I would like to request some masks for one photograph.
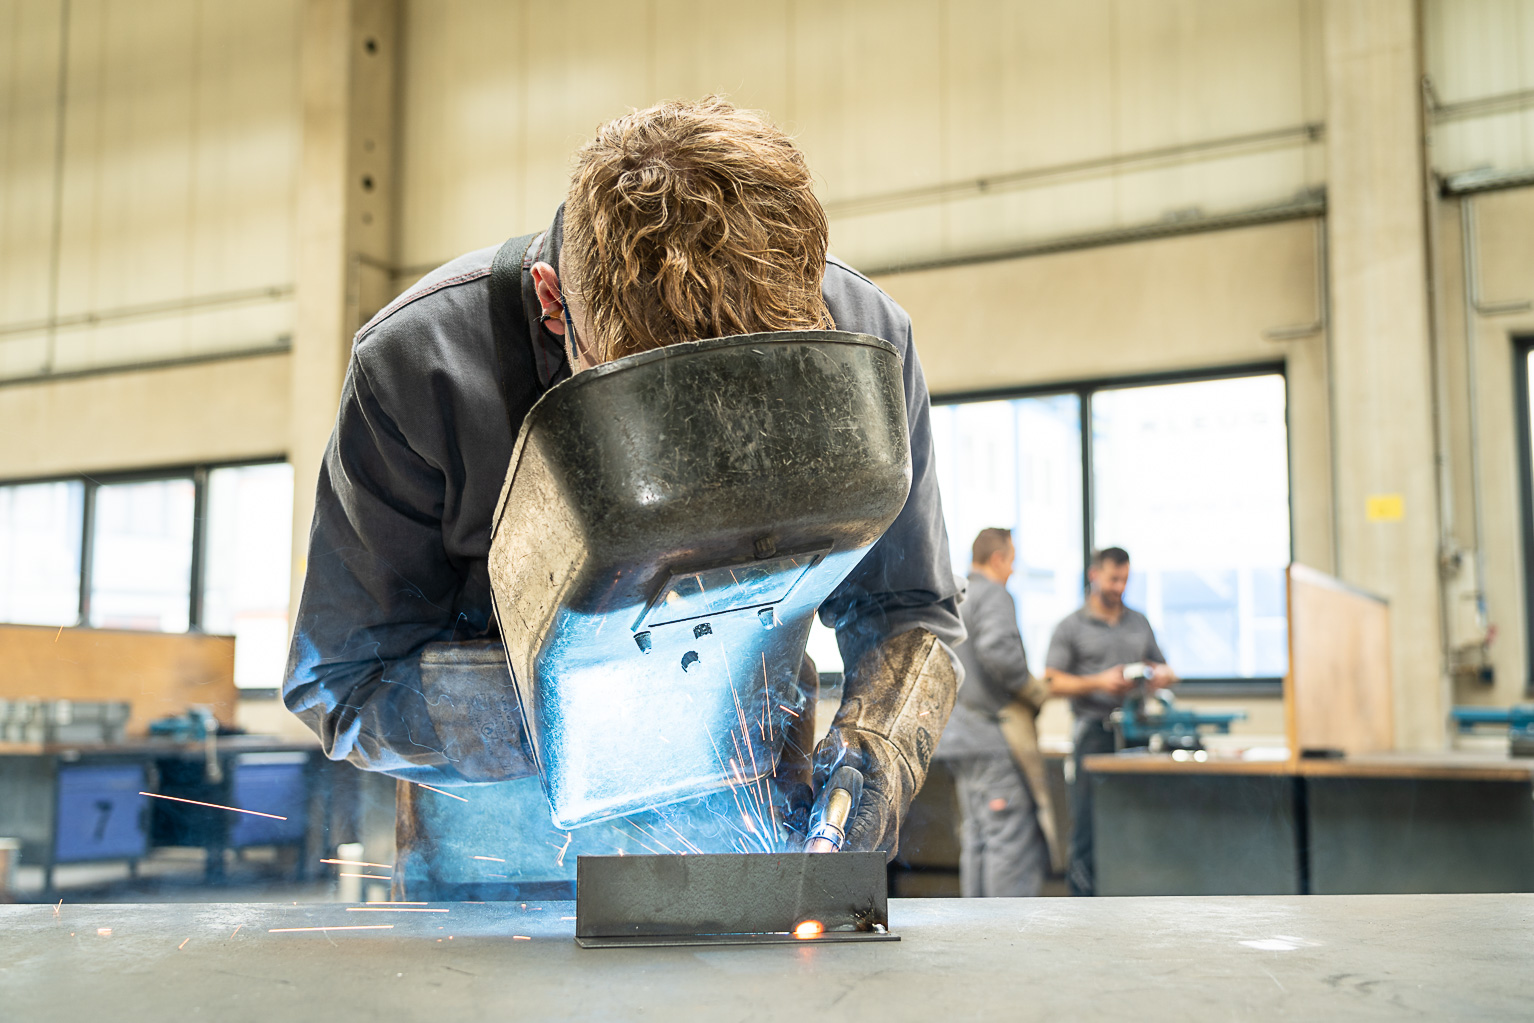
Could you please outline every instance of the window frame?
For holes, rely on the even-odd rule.
[[[1524,695],[1534,696],[1534,634],[1534,422],[1534,410],[1530,403],[1534,395],[1534,381],[1530,380],[1530,357],[1534,350],[1534,334],[1519,334],[1512,337],[1512,348],[1515,364],[1511,374],[1514,386],[1515,415],[1518,423],[1515,434],[1517,448],[1524,593],[1525,676]]]
[[[1084,593],[1087,583],[1085,572],[1093,551],[1096,501],[1093,459],[1092,398],[1099,392],[1137,387],[1203,382],[1276,375],[1283,379],[1285,391],[1284,424],[1286,439],[1286,480],[1289,527],[1289,560],[1294,561],[1294,501],[1290,387],[1286,362],[1280,360],[1183,370],[1109,376],[1021,386],[935,393],[929,399],[933,406],[1067,395],[1074,395],[1078,398],[1081,440],[1083,569],[1081,584]],[[1261,676],[1246,678],[1202,677],[1180,681],[1178,691],[1188,696],[1281,696],[1283,677]],[[1534,559],[1534,547],[1526,541],[1525,560]],[[1524,521],[1534,537],[1534,522],[1527,514]],[[1525,340],[1534,349],[1534,336]],[[1526,507],[1534,507],[1534,501],[1526,500]],[[1534,567],[1527,576],[1534,580]]]
[[[81,527],[79,539],[80,569],[77,615],[73,628],[89,627],[90,598],[93,576],[93,539],[97,490],[104,485],[190,479],[194,486],[193,528],[188,600],[188,633],[202,633],[203,593],[206,584],[207,488],[210,473],[218,469],[287,463],[287,455],[267,456],[130,470],[61,474],[0,480],[0,488],[62,482],[78,482],[83,485]]]

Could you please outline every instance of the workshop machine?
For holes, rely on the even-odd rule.
[[[1231,723],[1246,719],[1245,711],[1203,712],[1178,706],[1170,691],[1149,687],[1150,672],[1147,665],[1128,665],[1125,669],[1126,677],[1138,680],[1125,699],[1123,706],[1113,712],[1109,719],[1119,750],[1144,747],[1151,752],[1194,751],[1204,750],[1201,730],[1210,729],[1221,734],[1229,734]]]
[[[1497,726],[1506,728],[1509,739],[1509,754],[1516,757],[1534,757],[1534,703],[1522,703],[1505,708],[1462,706],[1453,708],[1452,716],[1461,733],[1471,733],[1479,726]]]

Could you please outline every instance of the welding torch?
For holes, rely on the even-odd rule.
[[[839,852],[844,845],[848,823],[861,798],[863,786],[863,774],[855,768],[844,765],[835,771],[817,799],[811,817],[811,828],[805,846],[805,852]]]

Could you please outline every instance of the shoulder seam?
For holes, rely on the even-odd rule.
[[[882,292],[878,285],[865,275],[841,260],[837,257],[827,254],[827,261],[828,265],[836,266],[871,285]]]
[[[417,301],[449,287],[460,285],[489,275],[491,271],[489,266],[449,277],[437,282],[426,288],[399,296],[372,317],[355,335],[353,345],[358,344],[377,327],[400,310]]]

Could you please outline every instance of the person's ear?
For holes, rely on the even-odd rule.
[[[563,336],[565,332],[564,312],[557,272],[548,262],[539,261],[534,263],[531,268],[536,296],[540,306],[540,316],[544,327],[556,336]]]

